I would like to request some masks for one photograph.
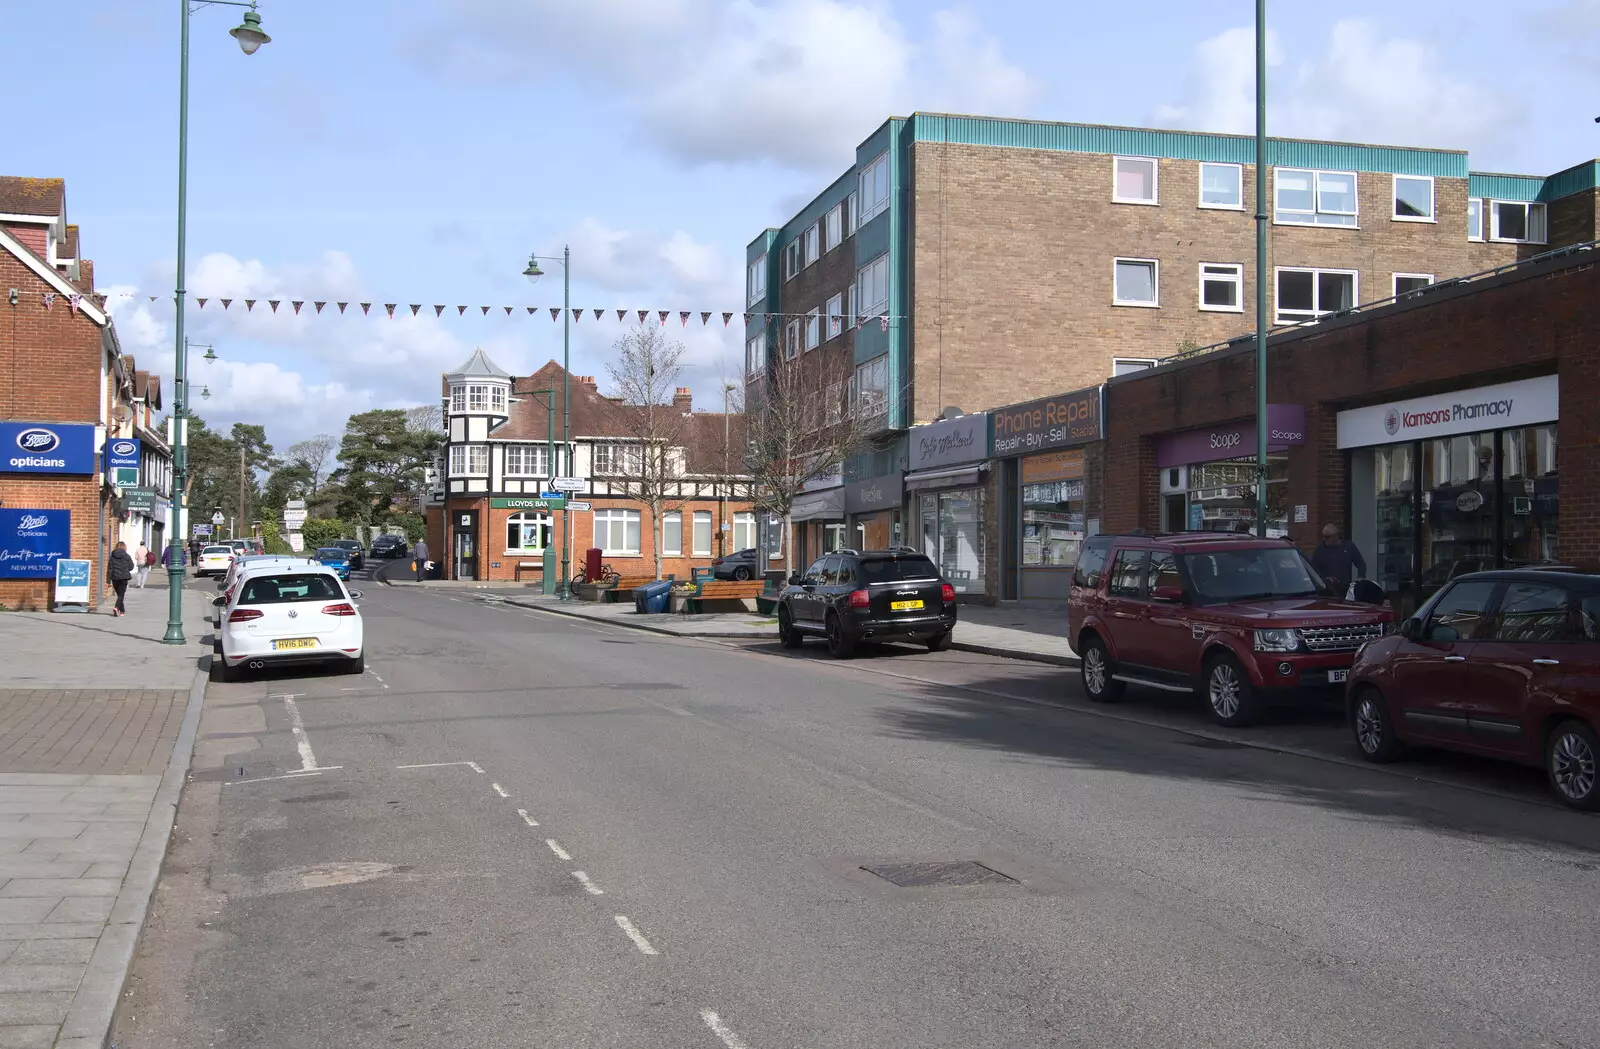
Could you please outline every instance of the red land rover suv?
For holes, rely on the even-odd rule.
[[[1224,533],[1195,532],[1157,535],[1105,535],[1085,541],[1070,590],[1069,629],[1080,659],[1084,689],[1093,701],[1120,700],[1128,683],[1179,692],[1203,691],[1213,717],[1223,725],[1242,726],[1257,720],[1270,700],[1314,689],[1341,689],[1359,647],[1383,635],[1393,613],[1375,606],[1334,598],[1300,551],[1287,541]]]

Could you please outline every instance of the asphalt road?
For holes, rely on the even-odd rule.
[[[212,688],[178,832],[113,1039],[121,1049],[176,1046],[650,1047],[656,1049],[890,1049],[902,1047],[1574,1047],[1600,1045],[1595,973],[1600,954],[1600,822],[1547,804],[1533,775],[1437,759],[1387,772],[1310,756],[1326,726],[1303,714],[1262,733],[1277,750],[1229,742],[1188,709],[1146,696],[1117,709],[1086,711],[1066,671],[962,653],[911,653],[834,664],[815,652],[668,639],[447,593],[367,587],[367,675],[296,675]],[[935,883],[903,888],[865,868]]]

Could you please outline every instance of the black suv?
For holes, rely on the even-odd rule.
[[[840,550],[819,558],[804,574],[793,575],[779,599],[777,612],[779,637],[785,648],[799,648],[808,633],[826,636],[830,653],[837,658],[850,658],[861,641],[905,641],[926,643],[931,652],[948,650],[957,618],[956,593],[929,558],[908,548],[874,551]]]

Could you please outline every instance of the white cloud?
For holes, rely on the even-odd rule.
[[[740,265],[724,258],[717,246],[696,242],[689,233],[679,230],[664,238],[654,233],[613,229],[592,218],[584,218],[564,237],[572,250],[574,269],[586,284],[626,296],[629,301],[616,303],[618,307],[629,306],[640,296],[650,297],[655,288],[703,302],[738,301]],[[559,267],[547,267],[547,279],[560,279]]]
[[[429,64],[454,73],[510,81],[530,80],[560,68],[586,86],[609,92],[631,120],[636,134],[676,158],[690,162],[772,161],[799,167],[842,165],[863,136],[890,116],[929,108],[1020,115],[1037,93],[1027,74],[1005,60],[999,45],[964,11],[938,10],[924,39],[916,39],[880,0],[628,0],[534,0],[516,5],[494,0],[455,0],[419,38],[414,48]]]
[[[1415,40],[1382,36],[1372,21],[1353,19],[1333,24],[1323,52],[1291,63],[1279,42],[1269,33],[1269,65],[1282,70],[1269,78],[1268,107],[1269,133],[1275,135],[1476,150],[1497,139],[1516,123],[1519,109],[1500,93],[1482,88],[1457,75],[1431,46]],[[1248,133],[1254,129],[1254,30],[1235,27],[1198,44],[1184,102],[1159,108],[1154,118],[1160,123],[1209,131]]]

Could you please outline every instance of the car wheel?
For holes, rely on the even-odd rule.
[[[1395,728],[1382,695],[1376,688],[1364,687],[1354,697],[1350,707],[1350,724],[1357,747],[1366,760],[1376,763],[1385,763],[1398,759],[1402,754],[1405,747],[1396,734]]]
[[[1545,750],[1545,766],[1550,783],[1560,801],[1571,807],[1591,811],[1600,809],[1600,762],[1600,739],[1590,727],[1580,721],[1570,720],[1560,724],[1550,733]]]
[[[797,649],[802,646],[804,639],[802,634],[794,627],[790,612],[784,608],[780,608],[778,614],[778,633],[780,642],[785,649]]]
[[[364,653],[351,660],[347,660],[344,669],[346,674],[355,675],[360,675],[364,673]]]
[[[829,613],[827,620],[827,634],[828,648],[830,655],[837,659],[849,659],[854,656],[856,646],[854,641],[845,635],[841,618],[835,613]]]
[[[1248,676],[1232,656],[1214,657],[1207,665],[1205,676],[1205,690],[1209,708],[1214,719],[1220,724],[1231,727],[1240,727],[1252,724],[1258,716],[1256,691]]]
[[[1091,635],[1084,644],[1080,657],[1080,671],[1084,689],[1089,699],[1096,702],[1118,702],[1125,696],[1126,683],[1112,679],[1113,667],[1103,641],[1097,637]]]
[[[953,631],[947,630],[928,640],[927,645],[930,652],[942,652],[949,651],[953,642]]]
[[[747,568],[742,566],[735,569],[733,573],[733,579],[737,581],[748,581],[751,577],[751,571]]]

